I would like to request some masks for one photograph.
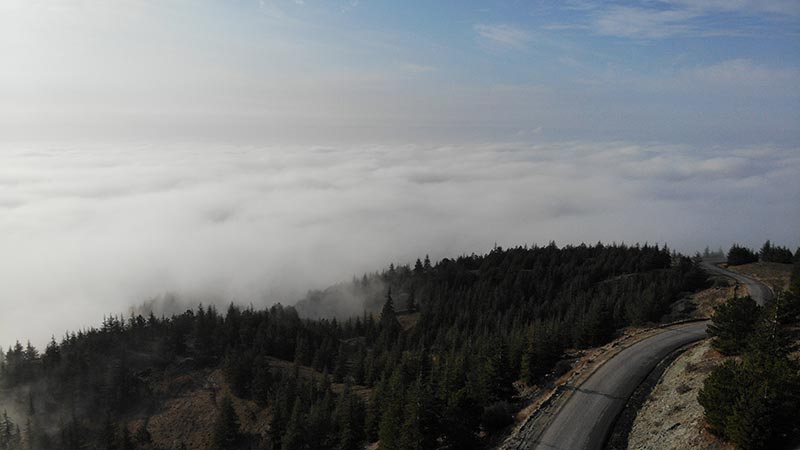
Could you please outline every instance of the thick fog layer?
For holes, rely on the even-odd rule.
[[[448,147],[403,146],[381,147],[205,147],[190,146],[66,148],[12,147],[0,150],[0,270],[0,340],[5,346],[19,338],[41,344],[53,333],[58,339],[65,330],[98,323],[106,313],[123,313],[132,305],[170,293],[193,302],[236,302],[259,305],[296,300],[309,290],[396,262],[409,262],[428,253],[434,258],[489,250],[492,246],[555,242],[560,244],[601,241],[658,242],[683,251],[729,245],[733,240],[756,246],[766,239],[793,247],[799,243],[800,156],[796,150],[765,147],[725,149],[630,144],[569,142],[545,144],[507,144]]]

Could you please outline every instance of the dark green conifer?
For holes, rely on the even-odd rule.
[[[716,307],[712,320],[708,327],[708,334],[713,337],[712,345],[724,355],[737,355],[743,351],[759,317],[761,309],[750,296],[745,297],[734,297]]]
[[[236,450],[241,439],[240,421],[230,398],[226,396],[222,398],[212,435],[212,450]]]

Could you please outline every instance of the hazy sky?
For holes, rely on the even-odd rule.
[[[2,345],[27,336],[40,343],[51,334],[98,322],[102,315],[169,291],[198,299],[262,303],[291,299],[312,288],[429,253],[435,258],[488,250],[494,244],[662,241],[682,251],[741,242],[756,246],[768,238],[793,247],[800,243],[800,3],[792,0],[551,1],[405,1],[0,0],[0,341]]]
[[[800,3],[795,0],[541,1],[471,1],[157,0],[3,0],[0,4],[0,130],[7,139],[72,138],[147,141],[154,138],[231,141],[302,140],[316,143],[374,141],[507,139],[534,135],[541,139],[624,139],[704,144],[797,144],[800,137]]]

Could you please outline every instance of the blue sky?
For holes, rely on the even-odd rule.
[[[539,139],[617,139],[697,144],[764,143],[792,146],[800,137],[800,4],[794,1],[682,0],[624,2],[556,1],[541,2],[240,0],[231,2],[126,0],[112,3],[90,0],[60,2],[11,0],[2,4],[3,54],[9,56],[0,91],[4,105],[0,113],[17,139],[46,134],[88,139],[134,138],[144,133],[176,139],[250,140],[307,138],[310,128],[319,139],[386,141],[504,139],[535,136]]]

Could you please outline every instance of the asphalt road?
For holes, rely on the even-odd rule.
[[[696,322],[663,329],[664,331],[641,341],[624,350],[601,366],[593,375],[577,388],[556,414],[540,438],[529,447],[535,449],[600,449],[616,418],[635,389],[658,363],[679,347],[706,337],[707,322]]]
[[[575,390],[555,414],[539,438],[521,448],[536,449],[601,449],[607,435],[631,394],[657,364],[675,350],[687,344],[705,338],[707,322],[695,322],[665,328],[659,333],[643,340],[622,351],[603,365],[579,387],[567,387]],[[747,285],[752,297],[761,304],[772,296],[769,289],[756,281],[709,264],[702,263],[707,271],[728,276]]]
[[[710,273],[726,276],[734,279],[740,283],[745,285],[749,294],[758,304],[763,306],[766,300],[772,300],[772,291],[765,285],[757,281],[742,275],[726,270],[708,261],[703,261],[701,265],[703,269]],[[739,292],[740,296],[747,295],[743,292]]]

